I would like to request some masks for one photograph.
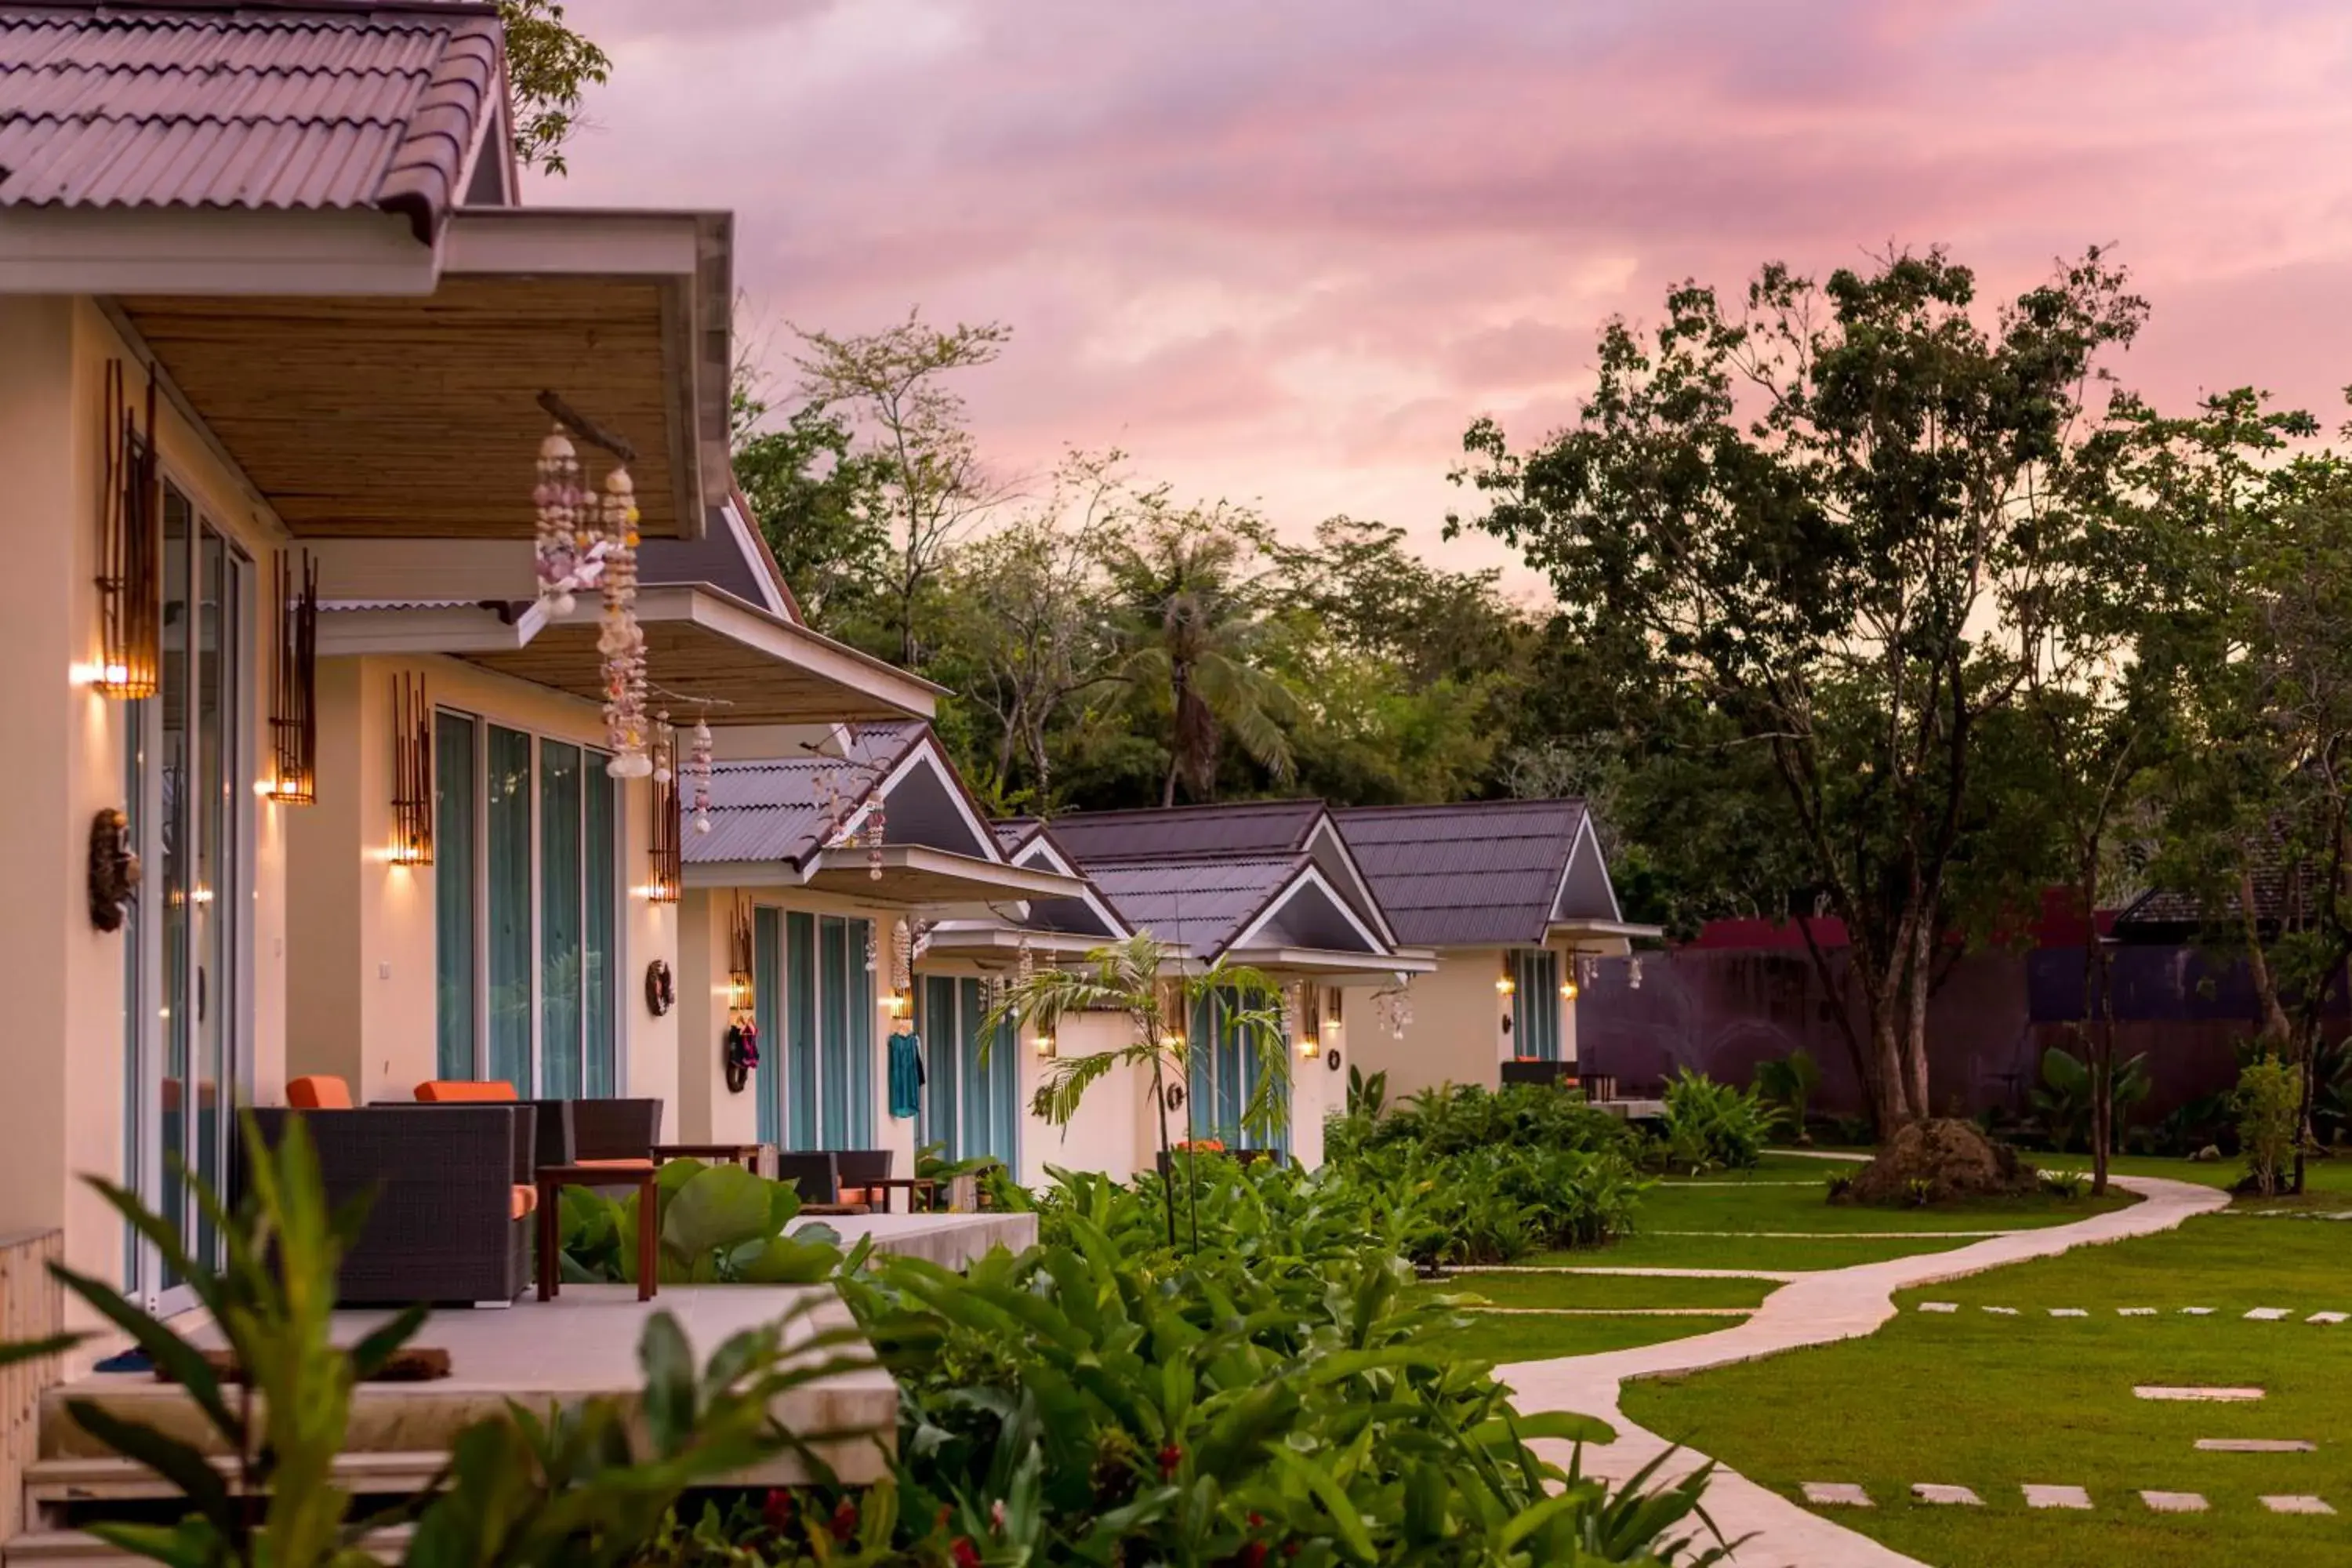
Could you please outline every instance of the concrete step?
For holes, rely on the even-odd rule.
[[[68,1457],[37,1460],[26,1469],[25,1492],[30,1518],[39,1510],[74,1504],[147,1500],[177,1496],[177,1489],[133,1461],[118,1458]],[[426,1451],[346,1453],[339,1457],[332,1472],[336,1482],[356,1496],[405,1495],[424,1489],[440,1473],[446,1454]],[[234,1462],[223,1457],[213,1461],[236,1490]]]
[[[152,1568],[152,1560],[131,1553],[79,1530],[26,1531],[8,1541],[0,1550],[0,1562],[7,1568],[33,1568],[37,1565],[68,1565],[72,1568]],[[362,1539],[362,1545],[381,1559],[395,1562],[403,1552],[413,1531],[406,1526],[371,1533]]]

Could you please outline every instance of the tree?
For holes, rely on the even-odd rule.
[[[748,431],[738,436],[731,457],[735,478],[805,618],[817,628],[862,645],[874,639],[859,632],[877,618],[877,603],[887,578],[892,555],[889,531],[883,518],[878,462],[852,450],[850,430],[837,416],[812,405],[794,409],[781,428]]]
[[[1044,502],[1003,529],[958,550],[943,566],[941,668],[964,699],[986,712],[996,729],[992,758],[982,776],[1000,799],[1024,798],[1039,810],[1052,809],[1057,729],[1077,700],[1117,678],[1119,648],[1104,565],[1112,533],[1136,502],[1121,468],[1125,455],[1114,449],[1099,454],[1073,451],[1065,459]],[[1016,792],[1016,773],[1026,779]]]
[[[1258,570],[1270,533],[1256,514],[1221,500],[1210,506],[1178,507],[1157,494],[1146,498],[1112,556],[1110,569],[1130,618],[1124,672],[1131,680],[1164,692],[1168,702],[1168,762],[1160,804],[1172,806],[1181,781],[1196,799],[1213,794],[1223,737],[1230,732],[1254,762],[1285,783],[1296,771],[1283,723],[1297,709],[1297,697],[1259,664],[1269,637],[1267,582]]]
[[[979,518],[1006,499],[1004,489],[990,477],[967,425],[967,405],[945,378],[994,363],[1011,332],[999,323],[963,324],[943,331],[925,324],[919,310],[882,332],[847,337],[794,328],[803,350],[794,359],[804,413],[837,418],[853,436],[844,458],[870,467],[871,481],[892,535],[895,560],[884,589],[896,637],[898,663],[919,668],[923,650],[917,626],[919,601],[940,570],[946,552]]]
[[[2243,954],[2258,998],[2262,1046],[2295,1068],[2301,1086],[2298,1125],[2307,1143],[2327,1008],[2352,958],[2352,459],[2330,450],[2285,455],[2318,430],[2309,415],[2268,411],[2260,394],[2243,390],[2209,400],[2192,419],[2145,422],[2137,479],[2179,563],[2182,606],[2149,647],[2149,664],[2177,686],[2182,742],[2167,755],[2158,879],[2192,892],[2224,946]],[[2293,1186],[2301,1193],[2305,1175],[2299,1145]]]
[[[1601,333],[1598,388],[1581,404],[1578,425],[1522,455],[1487,418],[1468,430],[1466,480],[1489,502],[1475,525],[1517,546],[1549,576],[1571,624],[1642,647],[1670,684],[1703,702],[1771,761],[1815,885],[1848,930],[1848,973],[1861,995],[1863,1030],[1838,1010],[1882,1135],[1931,1112],[1925,1029],[1968,830],[1980,725],[2017,698],[2026,662],[2046,634],[2038,596],[2046,561],[2078,521],[2086,393],[2105,351],[2129,344],[2146,312],[2119,271],[2095,251],[1979,324],[1971,272],[1937,251],[1887,255],[1868,273],[1842,268],[1819,286],[1776,263],[1760,270],[1738,313],[1694,282],[1668,293],[1665,321],[1646,347],[1622,320]],[[1809,950],[1825,983],[1838,984],[1808,925]]]
[[[1224,1016],[1234,1027],[1255,1042],[1261,1069],[1243,1118],[1244,1126],[1270,1132],[1280,1129],[1287,1114],[1279,991],[1271,979],[1255,969],[1218,963],[1199,973],[1168,973],[1178,966],[1171,950],[1146,932],[1087,952],[1082,968],[1041,967],[1010,984],[981,1026],[982,1040],[992,1043],[1006,1024],[1054,1034],[1066,1016],[1087,1013],[1123,1013],[1132,1025],[1130,1043],[1108,1051],[1058,1058],[1033,1095],[1032,1114],[1059,1128],[1074,1120],[1090,1087],[1121,1067],[1147,1068],[1162,1164],[1172,1156],[1165,1113],[1169,1079],[1184,1082],[1189,1051],[1186,1031],[1201,1000],[1221,993],[1235,1005]],[[1174,1183],[1162,1182],[1169,1245],[1176,1245]],[[1192,1107],[1187,1100],[1188,1164],[1192,1163]],[[1192,1216],[1192,1245],[1199,1247],[1197,1206]]]
[[[557,0],[499,0],[505,34],[508,74],[511,100],[513,153],[519,163],[559,176],[569,173],[562,148],[578,126],[586,88],[607,83],[613,62],[598,46],[568,26],[565,6]]]

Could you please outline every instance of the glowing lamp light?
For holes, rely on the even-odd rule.
[[[1560,996],[1565,1000],[1571,1001],[1577,1000],[1580,989],[1573,979],[1561,982],[1559,989]]]
[[[1042,1058],[1054,1057],[1056,1050],[1056,1040],[1052,1033],[1039,1033],[1034,1038],[1034,1047],[1036,1055]]]
[[[1318,1037],[1304,1037],[1297,1041],[1298,1053],[1302,1059],[1311,1059],[1321,1051],[1321,1043]]]
[[[1507,997],[1515,994],[1517,988],[1515,980],[1507,975],[1496,978],[1496,988],[1499,994]]]
[[[743,1010],[751,1007],[753,1000],[753,981],[750,973],[735,972],[730,973],[728,990],[728,1005],[733,1010]]]
[[[1172,1052],[1181,1051],[1184,1045],[1184,1039],[1182,1036],[1171,1033],[1163,1035],[1160,1041],[1160,1049]]]

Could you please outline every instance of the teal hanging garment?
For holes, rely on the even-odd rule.
[[[920,1051],[920,1036],[911,1032],[891,1034],[887,1041],[887,1080],[889,1114],[893,1119],[907,1120],[919,1116],[924,1075]]]

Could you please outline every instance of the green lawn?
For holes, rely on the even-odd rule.
[[[1881,1506],[1834,1515],[1845,1523],[1940,1568],[2202,1568],[2221,1563],[2313,1568],[2352,1559],[2352,1327],[2243,1321],[2252,1306],[2352,1310],[2352,1246],[2337,1226],[2209,1216],[2161,1236],[2077,1251],[1898,1296],[1904,1313],[1867,1339],[1627,1388],[1627,1415],[1793,1497],[1803,1480],[1860,1482]],[[2250,1405],[2157,1404],[2132,1397],[2135,1384],[2242,1384],[2266,1388],[2268,1398]],[[2207,1455],[2192,1447],[2203,1436],[2305,1437],[2322,1445],[2311,1455]],[[2027,1510],[2018,1489],[2026,1482],[2085,1486],[2098,1506],[2089,1514]],[[1933,1509],[1906,1501],[1911,1482],[1969,1484],[1986,1500],[1983,1509]],[[2207,1515],[2153,1516],[2136,1499],[2139,1489],[2198,1490],[2213,1504]],[[2341,1511],[2333,1519],[2271,1515],[2255,1501],[2261,1494],[2325,1496]],[[1924,1299],[1959,1303],[1953,1316],[1909,1310]],[[2088,1319],[2049,1319],[2052,1306],[2087,1308]],[[2167,1309],[2157,1318],[2118,1318],[2125,1306]],[[2014,1320],[1980,1311],[1988,1303],[2023,1309]],[[2181,1317],[2185,1304],[2218,1308],[2212,1318]]]
[[[1595,1310],[1693,1308],[1755,1308],[1776,1287],[1769,1281],[1738,1279],[1685,1279],[1598,1275],[1486,1273],[1466,1270],[1454,1273],[1444,1281],[1413,1286],[1416,1293],[1475,1295],[1497,1306],[1522,1308],[1566,1308]]]
[[[1603,1247],[1542,1254],[1519,1260],[1525,1263],[1574,1267],[1648,1267],[1765,1269],[1774,1271],[1819,1270],[1943,1250],[1968,1244],[1968,1238],[1912,1240],[1874,1237],[1865,1234],[1825,1239],[1806,1239],[1713,1236],[1673,1237],[1639,1234]]]
[[[2273,1200],[2241,1199],[2232,1206],[2244,1213],[2311,1209],[2333,1212],[2352,1211],[2352,1158],[2339,1156],[2308,1162],[2305,1195]],[[2125,1155],[2112,1161],[2112,1169],[2118,1174],[2156,1176],[2226,1189],[2234,1185],[2245,1174],[2242,1163],[2234,1159],[2212,1162]],[[2029,1156],[2046,1169],[2089,1172],[2089,1157],[2080,1154]]]
[[[1493,1364],[1589,1354],[1644,1345],[1726,1329],[1745,1321],[1736,1317],[1554,1316],[1526,1314],[1486,1314],[1475,1316],[1467,1326],[1430,1336],[1429,1344],[1459,1359]]]
[[[1833,1232],[1844,1234],[1951,1230],[1956,1231],[2032,1228],[2070,1223],[2137,1200],[2117,1191],[2095,1201],[2086,1194],[2070,1199],[2044,1194],[1922,1208],[1830,1204],[1825,1183],[1810,1188],[1762,1185],[1732,1187],[1662,1183],[1643,1193],[1635,1220],[1639,1232],[1693,1230],[1717,1232]]]

